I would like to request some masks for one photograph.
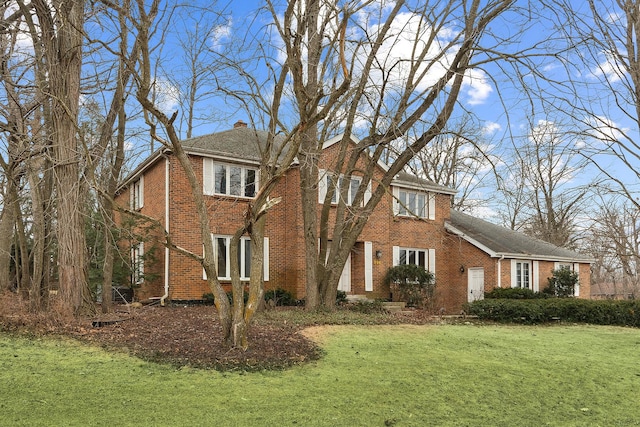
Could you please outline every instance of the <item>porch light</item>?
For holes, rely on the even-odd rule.
[[[462,264],[459,269],[460,273],[464,273],[465,272],[465,268]]]
[[[382,255],[382,251],[380,250],[376,250],[375,255],[376,259],[381,259]]]

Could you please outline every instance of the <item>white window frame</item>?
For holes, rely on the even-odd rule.
[[[318,199],[319,203],[324,203],[328,190],[332,186],[336,175],[326,170],[320,169],[319,172]],[[352,175],[350,179],[350,183],[347,189],[347,195],[346,206],[352,206],[357,191],[362,183],[362,177]],[[342,174],[337,175],[338,179],[332,196],[331,203],[333,205],[337,205],[341,187],[345,176]],[[371,196],[371,183],[369,182],[363,198],[363,204],[367,203]],[[358,183],[357,184],[354,189],[354,183]]]
[[[131,184],[130,195],[130,208],[133,210],[137,210],[141,209],[144,205],[144,185],[143,176],[139,176],[141,177],[135,181]]]
[[[131,280],[132,284],[137,285],[141,285],[144,281],[144,242],[139,242],[131,247]]]
[[[393,187],[393,191],[394,201],[393,199],[394,214],[399,216],[410,217],[417,217],[431,220],[435,220],[435,193],[416,190],[400,187]],[[410,211],[411,206],[409,201],[412,195],[415,201],[415,212]],[[424,199],[424,203],[419,203],[420,198]]]
[[[426,249],[424,248],[416,248],[393,246],[393,266],[404,264],[413,264],[421,266],[435,275],[435,249],[430,248]],[[424,265],[417,263],[410,263],[410,253],[414,251],[414,260],[420,261],[419,253],[423,253]],[[405,251],[405,258],[403,263],[402,261],[402,255]]]
[[[533,290],[533,266],[531,261],[523,260],[513,260],[512,269],[512,287],[517,288],[523,288]],[[524,275],[523,277],[524,270],[522,267],[526,265],[527,267],[527,286],[523,286],[524,284]],[[520,267],[520,270],[517,269]]]
[[[203,191],[205,195],[227,196],[232,197],[250,199],[254,198],[259,188],[259,172],[258,168],[245,165],[221,162],[217,162],[210,158],[203,158]],[[231,194],[232,185],[231,182],[231,174],[232,168],[240,169],[240,194]],[[224,168],[225,180],[225,188],[221,190],[217,190],[216,176],[218,168]],[[254,179],[253,186],[254,188],[253,195],[246,195],[247,179],[250,171],[254,173]]]
[[[563,262],[555,262],[554,265],[554,270],[557,270],[561,268],[567,268],[571,271],[576,272],[574,273],[578,274],[578,279],[579,279],[579,263]],[[578,297],[580,294],[580,284],[579,280],[578,281],[574,287],[574,296]]]
[[[221,235],[211,234],[213,249],[214,261],[218,275],[218,280],[227,281],[231,280],[230,271],[231,271],[230,256],[230,243],[232,236],[228,235]],[[246,281],[250,280],[250,269],[251,253],[247,254],[247,246],[250,246],[250,237],[241,237],[239,250],[240,262],[240,280]],[[263,279],[265,282],[269,281],[269,238],[264,236],[263,255]],[[224,239],[225,243],[225,270],[226,275],[220,275],[220,270],[218,267],[218,239]],[[207,279],[206,273],[203,268],[203,280]]]

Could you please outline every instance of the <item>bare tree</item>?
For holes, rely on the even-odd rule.
[[[588,162],[579,152],[582,142],[555,122],[540,121],[533,123],[526,137],[514,140],[512,160],[506,162],[504,183],[502,187],[503,202],[506,207],[503,211],[511,216],[504,219],[516,229],[521,229],[528,234],[559,246],[575,248],[578,235],[575,221],[582,213],[590,191],[590,184],[596,181],[576,182],[581,176]]]
[[[549,2],[556,12],[556,25],[568,48],[557,63],[545,89],[541,91],[540,101],[548,108],[567,116],[572,123],[574,132],[587,143],[582,151],[611,183],[615,183],[620,192],[626,196],[630,203],[640,207],[637,196],[640,183],[640,145],[638,136],[640,132],[640,57],[636,54],[640,48],[640,34],[637,30],[640,22],[640,3],[634,0],[624,1],[588,1],[580,4],[563,0]]]
[[[640,291],[640,213],[636,207],[624,199],[621,204],[611,202],[611,198],[606,196],[606,201],[595,219],[595,225],[588,240],[588,246],[595,259],[592,269],[593,290],[607,297],[632,296],[637,296]]]
[[[501,58],[498,47],[505,42],[491,36],[489,25],[514,7],[513,1],[469,2],[423,2],[418,5],[408,2],[345,2],[338,9],[332,1],[289,1],[283,13],[271,2],[267,3],[286,54],[286,64],[290,69],[291,87],[298,116],[295,121],[304,131],[297,136],[302,141],[299,153],[306,257],[306,305],[309,310],[320,306],[333,307],[341,271],[352,248],[372,211],[388,190],[392,180],[414,156],[442,132],[454,111],[467,76],[485,64]],[[339,144],[339,154],[331,169],[344,177],[341,187],[328,191],[321,212],[317,213],[318,189],[318,165],[323,143],[338,127],[346,136]],[[390,148],[391,144],[408,133],[421,120],[430,124],[399,152],[380,180],[372,181],[375,165]],[[348,207],[345,201],[353,173],[363,179]],[[333,191],[340,193],[334,222],[329,222]],[[350,135],[362,137],[352,148]],[[358,167],[367,158],[368,167]]]
[[[476,210],[488,207],[495,196],[493,190],[496,186],[497,182],[496,170],[502,160],[495,154],[496,148],[488,139],[486,130],[469,114],[465,114],[462,118],[453,122],[439,135],[410,161],[407,167],[414,175],[422,177],[432,182],[457,190],[456,196],[452,198],[452,207],[462,211]],[[418,125],[408,133],[407,137],[410,142],[420,135],[419,130],[416,135],[415,129],[421,129]]]

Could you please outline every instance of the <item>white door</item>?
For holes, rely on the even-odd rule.
[[[351,254],[349,254],[340,278],[338,286],[338,290],[346,292],[351,292]]]
[[[478,300],[484,299],[484,268],[468,268],[468,302],[472,302]]]

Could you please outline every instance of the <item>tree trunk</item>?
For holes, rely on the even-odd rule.
[[[79,104],[84,15],[84,1],[57,2],[56,13],[43,1],[39,0],[36,6],[40,23],[44,23],[42,33],[42,40],[45,44],[45,52],[48,62],[48,87],[52,100],[52,139],[53,145],[55,182],[57,190],[58,206],[57,225],[60,298],[65,310],[74,314],[87,314],[95,312],[87,280],[87,259],[83,213],[85,200],[79,183],[81,155],[76,132]],[[53,15],[60,21],[54,24]]]

